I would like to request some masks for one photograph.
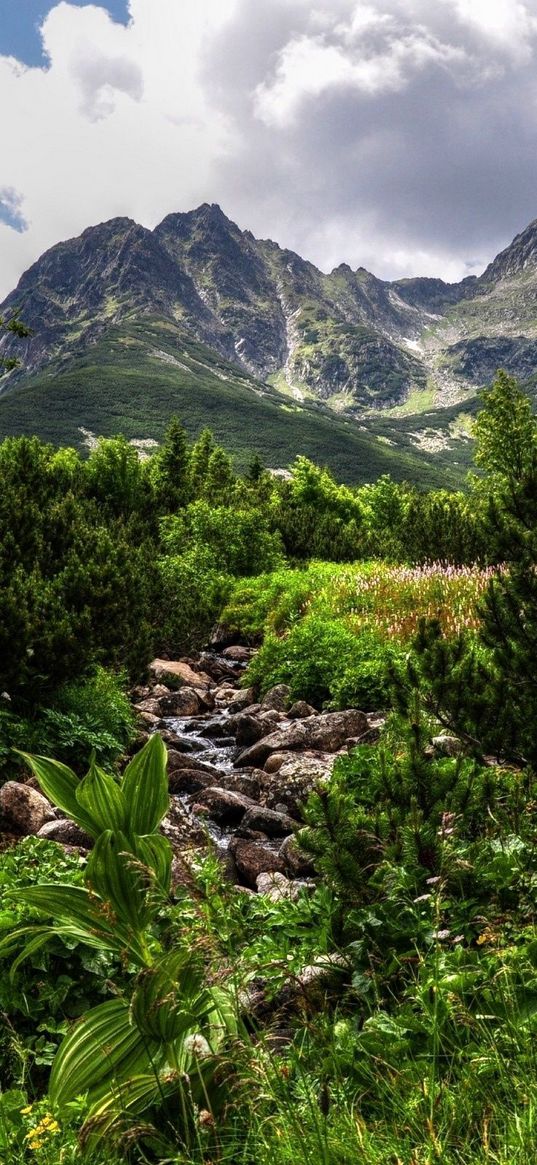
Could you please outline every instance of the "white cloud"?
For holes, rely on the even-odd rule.
[[[258,87],[254,99],[256,114],[269,125],[284,125],[299,112],[301,103],[309,97],[317,97],[331,89],[351,88],[369,98],[403,88],[415,74],[428,66],[447,67],[467,65],[467,57],[462,49],[441,42],[422,28],[415,32],[398,30],[383,13],[377,20],[373,11],[368,7],[355,11],[350,26],[338,26],[341,43],[333,44],[318,36],[301,36],[289,42],[281,52],[273,77]],[[381,33],[380,45],[371,47],[366,39],[372,31]]]
[[[0,104],[3,111],[0,191],[10,194],[0,226],[0,298],[13,287],[22,271],[50,245],[106,218],[125,214],[150,227],[172,210],[187,210],[205,200],[221,202],[226,212],[263,237],[271,236],[326,268],[345,260],[384,275],[436,273],[459,278],[476,255],[483,264],[537,213],[537,84],[534,59],[537,42],[537,0],[312,0],[130,0],[130,25],[115,24],[100,4],[74,5],[61,1],[48,13],[42,32],[48,67],[28,69],[12,59],[0,56]]]
[[[78,233],[90,224],[118,215],[128,215],[147,225],[155,225],[169,210],[188,209],[212,195],[216,183],[215,166],[234,140],[231,123],[207,102],[199,71],[208,30],[212,36],[234,12],[235,0],[197,0],[193,5],[167,0],[156,0],[132,0],[130,26],[117,25],[100,6],[76,7],[63,2],[52,9],[44,23],[42,33],[48,68],[25,68],[12,59],[0,56],[0,107],[10,113],[3,117],[0,187],[14,188],[24,196],[24,214],[30,225],[23,238],[11,239],[9,229],[0,228],[3,241],[0,296],[11,290],[25,266],[56,241]]]
[[[534,49],[532,42],[537,32],[537,18],[531,10],[532,5],[515,0],[440,0],[453,8],[456,16],[462,24],[475,31],[496,50],[511,57],[518,63],[526,63],[532,58]]]

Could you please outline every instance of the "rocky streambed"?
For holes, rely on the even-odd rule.
[[[329,778],[336,757],[362,742],[376,739],[380,718],[354,709],[323,714],[302,701],[292,703],[288,687],[278,685],[257,702],[254,690],[241,688],[241,680],[253,649],[233,644],[220,652],[209,651],[175,661],[153,660],[148,686],[134,690],[133,698],[140,725],[139,744],[149,733],[160,732],[168,749],[170,809],[162,827],[175,852],[178,878],[181,863],[189,853],[212,845],[220,855],[228,877],[241,886],[276,897],[293,896],[313,873],[308,857],[301,852],[294,836],[300,823],[300,807],[312,789]],[[6,831],[21,836],[32,834],[84,849],[91,845],[91,840],[52,806],[40,792],[33,777],[23,781],[8,781],[0,790],[0,821]]]
[[[243,886],[279,897],[299,891],[301,881],[314,873],[307,856],[300,851],[294,836],[300,824],[300,807],[312,789],[329,778],[335,759],[360,742],[376,739],[381,719],[354,709],[324,714],[302,701],[293,702],[285,685],[274,687],[258,702],[253,688],[240,688],[242,676],[253,650],[234,644],[217,653],[207,651],[193,658],[174,661],[155,660],[151,667],[151,685],[136,692],[136,708],[148,731],[160,731],[167,746],[171,810],[164,827],[177,853],[189,846],[212,843],[220,854],[229,877]]]

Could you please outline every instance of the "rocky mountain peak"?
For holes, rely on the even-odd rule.
[[[486,269],[479,281],[483,285],[514,277],[530,270],[537,270],[537,219],[531,222],[493,261]]]

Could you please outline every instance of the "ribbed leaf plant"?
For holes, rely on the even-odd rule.
[[[198,1111],[211,1112],[211,1093],[223,1040],[236,1029],[232,999],[222,989],[207,985],[195,950],[166,946],[166,927],[161,925],[162,909],[170,894],[172,853],[170,843],[158,830],[169,806],[165,748],[161,737],[155,733],[127,766],[120,781],[92,763],[86,776],[81,779],[63,763],[22,753],[44,793],[95,841],[85,870],[85,886],[43,885],[15,892],[17,900],[38,911],[46,921],[20,926],[0,947],[1,954],[17,953],[11,969],[14,975],[20,963],[58,936],[67,944],[80,943],[117,957],[124,970],[122,981],[127,984],[112,998],[88,1011],[73,1027],[61,1043],[53,1065],[50,1082],[50,1102],[60,1113],[81,1096],[87,1105],[81,1140],[92,1144],[104,1135],[142,1137],[154,1147],[187,1142],[194,1136]]]

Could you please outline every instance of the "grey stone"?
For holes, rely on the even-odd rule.
[[[271,848],[269,843],[233,838],[230,843],[230,851],[234,859],[239,875],[252,889],[256,889],[258,876],[265,872],[285,872],[283,860],[275,850]]]
[[[94,844],[93,839],[74,822],[67,818],[61,818],[56,820],[46,822],[38,831],[37,836],[65,845],[87,849],[91,849]]]
[[[239,713],[251,708],[251,706],[254,702],[255,698],[255,693],[254,689],[250,687],[239,692],[236,697],[228,706],[230,713],[234,714]]]
[[[288,685],[283,684],[279,684],[270,689],[263,698],[261,702],[263,709],[269,709],[284,712],[288,706],[290,701],[291,691]]]
[[[310,877],[314,875],[315,871],[314,865],[311,857],[301,850],[296,836],[293,835],[285,838],[280,848],[279,853],[285,864],[286,872],[294,877]]]
[[[243,794],[219,787],[211,786],[194,795],[196,807],[202,807],[210,818],[219,824],[226,825],[239,824],[247,811],[255,806],[255,802]]]
[[[270,901],[275,902],[279,902],[286,899],[296,899],[300,892],[300,888],[297,883],[291,882],[285,875],[278,871],[264,872],[259,875],[256,880],[257,891]]]
[[[258,741],[242,753],[235,762],[238,767],[245,766],[262,767],[272,753],[290,750],[309,749],[317,749],[332,753],[341,748],[349,737],[356,738],[368,730],[367,716],[363,712],[352,709],[347,711],[321,714],[303,720],[295,721]]]
[[[293,703],[287,714],[288,719],[292,720],[299,719],[304,719],[317,714],[317,710],[302,699]]]
[[[457,738],[447,734],[435,736],[432,740],[432,744],[436,752],[447,757],[455,757],[459,755],[463,752],[463,743]]]
[[[183,660],[175,661],[168,661],[156,659],[150,664],[149,672],[158,683],[166,684],[171,688],[177,689],[184,685],[196,688],[208,688],[211,683],[210,677],[205,673],[196,671],[190,664]]]
[[[256,806],[247,811],[242,821],[242,827],[260,831],[271,837],[281,837],[291,834],[297,827],[297,822],[287,814],[268,808],[260,806]]]
[[[254,653],[254,649],[241,645],[234,644],[224,648],[222,654],[225,659],[240,663],[248,663]]]
[[[0,816],[4,819],[8,826],[25,835],[36,835],[43,825],[50,821],[56,820],[56,811],[42,793],[25,784],[14,781],[9,781],[0,788]]]

